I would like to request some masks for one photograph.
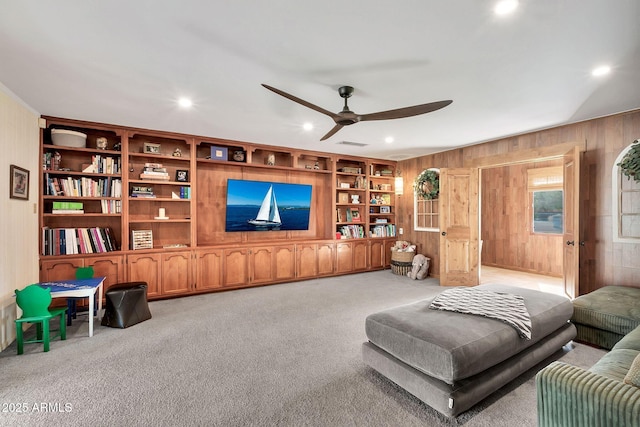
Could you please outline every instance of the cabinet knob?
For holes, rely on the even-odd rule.
[[[446,236],[448,234],[444,231],[440,234],[442,234],[442,236]]]

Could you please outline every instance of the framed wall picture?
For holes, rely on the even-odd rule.
[[[20,167],[14,165],[10,165],[10,198],[26,200],[30,199],[29,198],[29,171]]]
[[[188,174],[188,170],[177,170],[176,173],[176,181],[181,182],[188,182],[189,180]]]
[[[143,152],[147,154],[160,154],[160,150],[161,146],[160,144],[150,143],[144,143],[143,148]]]

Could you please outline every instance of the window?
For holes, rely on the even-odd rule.
[[[415,209],[414,216],[414,230],[419,231],[430,231],[435,232],[439,231],[438,199],[422,199],[414,195],[414,205]]]
[[[420,231],[439,232],[439,224],[438,199],[434,198],[430,199],[419,196],[414,184],[414,231]],[[439,169],[433,168],[424,171],[420,174],[416,181],[420,179],[427,171],[432,171],[436,173],[436,177],[439,181]],[[431,183],[423,184],[423,190],[428,193],[438,186],[434,187]]]
[[[558,234],[563,234],[563,190],[544,190],[542,191],[533,191],[533,201],[532,205],[533,215],[533,233]]]
[[[631,144],[623,150],[613,164],[612,175],[612,190],[613,234],[613,238],[614,242],[638,243],[640,240],[640,183],[623,175],[620,170],[617,164],[621,162],[625,154],[632,148]]]
[[[532,232],[544,234],[563,234],[563,202],[564,198],[563,191],[563,171],[562,166],[555,166],[553,167],[535,168],[527,170],[528,180],[528,189],[531,194]]]

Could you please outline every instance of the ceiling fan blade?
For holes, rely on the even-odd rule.
[[[336,124],[328,133],[323,136],[320,140],[323,141],[329,138],[339,131],[343,126],[344,125]]]
[[[407,107],[391,110],[380,112],[361,115],[359,116],[361,121],[383,120],[409,117],[432,112],[445,107],[452,103],[452,100],[444,100],[446,101],[441,101]]]
[[[273,92],[291,100],[295,102],[333,118],[337,116],[336,114],[313,104],[273,87],[262,83],[262,86]]]

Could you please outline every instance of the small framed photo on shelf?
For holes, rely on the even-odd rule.
[[[188,170],[177,170],[176,173],[176,181],[181,182],[187,182],[189,181]]]
[[[360,213],[358,208],[351,208],[351,221],[354,222],[361,222],[361,220]]]
[[[380,213],[389,214],[390,212],[390,206],[380,206]]]
[[[145,142],[143,146],[143,153],[148,154],[160,154],[160,150],[161,146],[160,144],[151,143],[147,143]]]
[[[10,198],[26,200],[30,199],[29,198],[29,171],[20,167],[14,165],[10,165]]]

